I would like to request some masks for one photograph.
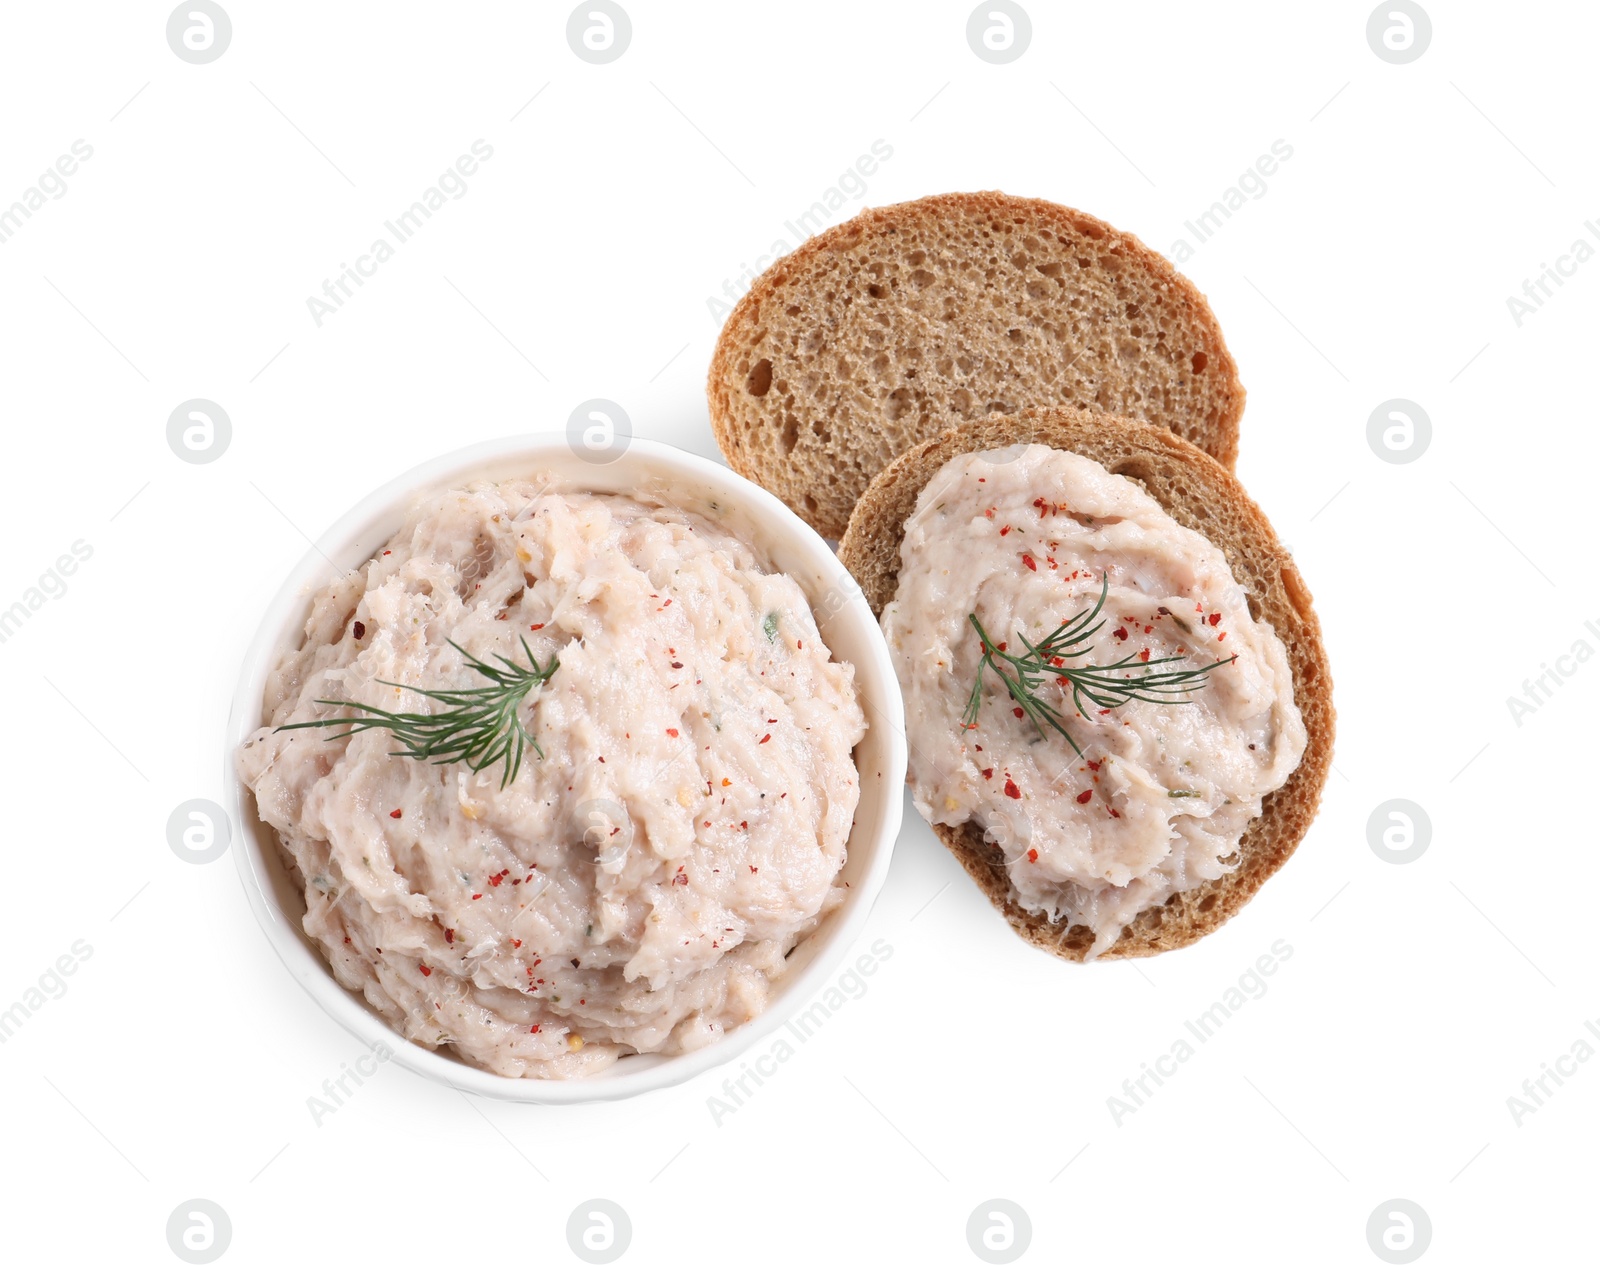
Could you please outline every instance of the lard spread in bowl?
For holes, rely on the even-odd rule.
[[[246,799],[275,836],[306,908],[300,923],[338,981],[409,1042],[502,1077],[559,1080],[660,1062],[624,1056],[702,1053],[766,1011],[795,951],[853,894],[846,866],[863,788],[855,754],[869,729],[855,663],[835,657],[827,642],[865,603],[835,597],[818,613],[797,579],[768,565],[739,529],[749,521],[726,499],[674,496],[669,483],[600,491],[532,468],[525,477],[463,480],[413,500],[401,523],[362,564],[313,592],[299,635],[266,668],[257,724],[242,735],[233,760]],[[350,724],[359,717],[453,717],[494,679],[482,669],[548,672],[478,729],[511,735],[498,760],[413,758],[396,723]],[[879,875],[889,841],[873,838],[871,875]],[[889,823],[878,784],[870,813],[877,828]]]
[[[1092,958],[1109,948],[1138,913],[1225,874],[1237,865],[1239,840],[1267,794],[1285,784],[1307,746],[1284,646],[1270,625],[1251,616],[1246,595],[1217,545],[1173,520],[1144,489],[1085,457],[1036,444],[998,452],[961,454],[934,473],[905,527],[897,592],[881,618],[907,707],[911,786],[918,810],[933,825],[978,824],[1004,854],[1013,898],[1023,910],[1093,930]],[[1095,706],[1053,671],[1069,662],[1058,657],[1039,673],[1036,693],[1060,718],[1065,734],[1031,718],[993,671],[979,673],[984,649],[972,615],[1000,650],[1018,652],[1060,628],[1085,632],[1072,666],[1127,664],[1113,674],[1129,682],[1150,672],[1208,668],[1187,690]]]

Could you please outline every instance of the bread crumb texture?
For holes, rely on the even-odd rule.
[[[824,535],[838,539],[870,479],[899,454],[959,423],[1051,404],[1079,404],[1167,427],[1231,468],[1245,393],[1205,297],[1160,255],[1096,218],[1053,203],[992,193],[942,195],[868,211],[810,240],[763,273],[730,315],[715,349],[707,384],[711,421],[720,447],[733,469],[772,490]]]

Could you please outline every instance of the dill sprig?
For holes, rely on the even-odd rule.
[[[329,735],[329,741],[377,728],[391,731],[404,749],[390,753],[441,764],[464,762],[475,772],[504,760],[501,789],[515,779],[528,745],[543,759],[543,750],[519,720],[518,709],[532,690],[550,679],[560,664],[553,654],[547,667],[541,667],[524,638],[519,639],[532,667],[524,667],[496,653],[502,667],[481,661],[452,641],[448,642],[490,684],[473,689],[429,690],[381,680],[378,684],[404,689],[445,705],[438,713],[394,712],[346,700],[317,699],[318,704],[348,708],[362,714],[354,717],[328,718],[279,726],[279,730],[348,726],[343,733]]]
[[[1106,621],[1094,622],[1104,607],[1110,583],[1103,575],[1102,591],[1094,606],[1062,624],[1036,644],[1019,632],[1016,637],[1027,650],[1023,655],[1008,653],[993,642],[974,612],[968,618],[980,637],[983,651],[974,685],[962,718],[963,729],[975,728],[982,700],[984,669],[992,670],[1001,680],[1011,698],[1044,738],[1046,725],[1062,735],[1080,757],[1085,753],[1068,730],[1061,712],[1035,692],[1052,675],[1070,687],[1078,713],[1087,715],[1089,708],[1111,709],[1132,701],[1170,704],[1190,702],[1189,693],[1205,685],[1208,674],[1216,668],[1236,661],[1237,655],[1198,667],[1170,668],[1165,665],[1187,662],[1182,655],[1144,661],[1133,653],[1106,665],[1068,663],[1091,653],[1090,639],[1104,627]],[[1007,672],[1002,664],[1010,664],[1015,674]]]

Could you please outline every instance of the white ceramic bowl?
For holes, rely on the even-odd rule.
[[[885,878],[901,820],[906,757],[901,696],[885,643],[864,598],[826,543],[773,495],[710,461],[657,442],[635,439],[608,465],[578,456],[564,432],[518,436],[476,444],[420,465],[367,496],[327,531],[289,576],[269,605],[246,657],[233,702],[223,752],[228,806],[239,827],[234,853],[253,910],[281,960],[324,1010],[368,1046],[387,1045],[395,1062],[449,1085],[481,1095],[524,1102],[561,1103],[616,1099],[680,1082],[733,1059],[768,1037],[839,969],[862,929]],[[329,582],[328,561],[344,568],[359,568],[401,526],[405,513],[422,495],[472,479],[504,479],[549,471],[574,490],[626,492],[649,487],[683,508],[699,509],[754,546],[766,567],[787,572],[807,594],[834,658],[851,663],[870,730],[855,751],[862,791],[843,873],[850,885],[843,903],[793,952],[764,1013],[711,1045],[684,1055],[629,1055],[594,1077],[558,1081],[501,1077],[405,1040],[334,977],[320,951],[300,930],[305,904],[271,829],[260,822],[251,793],[239,782],[232,760],[237,747],[261,722],[265,678],[284,650],[299,640],[313,593]]]

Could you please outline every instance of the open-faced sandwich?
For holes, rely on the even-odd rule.
[[[881,619],[904,694],[911,783],[918,810],[1022,937],[1074,961],[1149,955],[1194,942],[1234,914],[1294,850],[1313,818],[1330,763],[1334,721],[1330,674],[1309,592],[1268,522],[1227,468],[1165,428],[1087,410],[1060,408],[991,416],[921,442],[880,471],[855,506],[839,551]]]

